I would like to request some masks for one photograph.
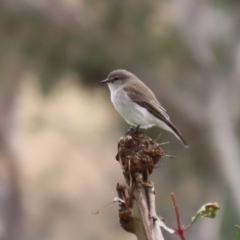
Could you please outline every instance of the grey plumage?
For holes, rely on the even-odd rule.
[[[186,147],[188,146],[182,135],[178,129],[174,126],[169,117],[165,109],[161,105],[152,91],[139,79],[133,74],[125,70],[115,70],[108,75],[107,79],[103,80],[102,83],[107,83],[111,92],[111,99],[116,109],[130,125],[134,125],[135,126],[139,125],[143,128],[148,128],[153,126],[157,126],[162,128],[173,133]]]

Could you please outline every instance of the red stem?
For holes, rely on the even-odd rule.
[[[176,197],[175,197],[174,193],[171,193],[173,203],[175,211],[177,222],[178,231],[180,229],[181,229],[180,215],[179,210],[177,203]]]
[[[178,234],[181,240],[186,240],[184,234],[185,229],[181,226],[180,214],[179,209],[177,203],[176,197],[175,197],[174,193],[171,193],[171,195],[175,211],[177,222],[177,229],[175,230],[176,234]]]
[[[182,231],[178,233],[179,236],[181,240],[186,240],[185,235],[184,237],[184,232]]]

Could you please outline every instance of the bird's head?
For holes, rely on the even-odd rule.
[[[130,72],[126,70],[114,70],[116,71],[112,71],[105,80],[102,80],[101,83],[107,83],[110,89],[115,89],[122,86],[123,85],[128,82],[132,82],[138,80],[136,76]]]

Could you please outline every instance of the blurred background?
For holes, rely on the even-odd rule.
[[[115,159],[118,139],[124,134],[128,127],[124,121],[114,109],[110,101],[108,87],[99,83],[110,71],[121,68],[132,71],[153,89],[175,124],[180,129],[190,146],[187,150],[172,135],[155,128],[147,131],[148,135],[155,139],[162,133],[159,142],[171,142],[163,148],[178,159],[165,159],[161,167],[156,170],[152,178],[155,182],[158,214],[165,218],[172,225],[176,224],[170,193],[175,193],[179,202],[183,224],[187,224],[196,211],[206,202],[218,202],[222,210],[216,219],[202,219],[189,229],[186,235],[187,239],[216,240],[232,240],[235,235],[234,224],[240,224],[240,159],[239,145],[240,129],[240,2],[235,0],[162,0],[158,1],[94,0],[0,0],[0,240],[71,240],[82,239],[86,240],[117,239],[134,240],[135,236],[121,229],[118,222],[118,204],[108,206],[97,215],[90,214],[116,197],[115,187],[117,182],[124,183],[119,164]],[[179,239],[165,232],[166,240]]]

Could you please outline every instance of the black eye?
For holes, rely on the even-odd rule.
[[[120,80],[119,79],[119,77],[114,77],[114,81]]]

